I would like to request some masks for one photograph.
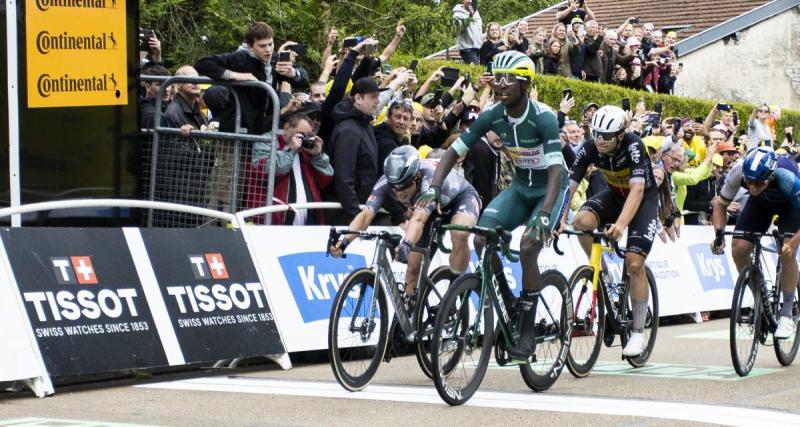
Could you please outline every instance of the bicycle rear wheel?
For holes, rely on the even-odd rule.
[[[605,322],[605,315],[604,296],[601,288],[594,292],[592,282],[594,270],[591,266],[586,265],[578,268],[573,274],[569,282],[570,294],[573,301],[574,311],[574,319],[572,323],[571,341],[567,361],[567,368],[572,375],[578,378],[586,377],[591,371],[599,355],[602,345]]]
[[[798,348],[800,345],[800,328],[795,320],[795,332],[789,339],[774,339],[774,348],[777,359],[782,366],[788,366],[792,364],[797,354]],[[800,295],[800,282],[798,282],[797,288],[795,291],[795,298],[793,303],[792,318],[796,320],[800,312],[798,305],[798,298]]]
[[[646,341],[646,345],[644,351],[639,356],[625,357],[626,361],[633,367],[640,367],[644,366],[652,353],[655,345],[659,323],[659,304],[657,288],[655,279],[649,267],[645,266],[645,271],[648,283],[649,290],[648,307],[645,320],[644,331]],[[621,337],[621,342],[624,349],[630,336],[633,322],[631,293],[630,288],[629,276],[625,275],[625,297],[621,307],[621,318],[626,320],[631,327],[624,328]]]
[[[433,373],[430,353],[431,349],[431,339],[439,306],[450,285],[457,277],[449,266],[441,266],[433,271],[425,282],[423,288],[419,291],[415,315],[417,335],[416,344],[416,356],[420,367],[425,375],[432,379]],[[463,316],[463,327],[466,328],[467,316]]]
[[[468,401],[478,388],[486,372],[492,352],[493,328],[493,310],[488,295],[482,307],[478,307],[474,310],[470,309],[471,302],[478,305],[482,286],[480,277],[472,273],[462,275],[453,282],[440,305],[432,337],[431,357],[433,370],[433,379],[438,393],[443,400],[450,405],[459,405]],[[464,326],[463,317],[467,317],[466,328]]]
[[[336,295],[330,318],[329,331],[329,359],[336,380],[348,391],[358,391],[367,386],[376,373],[386,350],[389,323],[386,298],[381,289],[375,290],[375,275],[372,270],[364,268],[352,272],[340,287]],[[370,307],[374,292],[377,292],[374,311]]]
[[[758,351],[758,342],[762,324],[761,285],[755,277],[755,270],[752,266],[748,266],[741,272],[734,288],[730,320],[730,347],[733,366],[738,375],[747,376],[753,367]]]
[[[568,284],[563,274],[556,270],[548,270],[540,274],[540,280],[543,286],[540,295],[536,316],[536,359],[534,363],[520,364],[520,371],[525,384],[534,391],[539,392],[547,390],[555,383],[563,369],[569,353],[573,320],[573,306]]]

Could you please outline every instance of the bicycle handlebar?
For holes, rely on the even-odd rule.
[[[339,241],[339,237],[346,235],[356,235],[360,238],[366,240],[374,240],[376,239],[384,241],[389,245],[393,252],[401,242],[403,237],[397,234],[393,234],[386,231],[371,232],[363,231],[339,230],[332,226],[330,229],[328,243],[326,249],[326,257],[330,255],[330,248]],[[341,257],[346,259],[346,254],[343,253]]]
[[[594,231],[589,232],[585,231],[563,230],[560,234],[579,236],[588,236],[592,237],[593,241],[600,243],[600,242],[605,241],[607,245],[613,249],[615,253],[619,258],[624,259],[625,257],[624,253],[620,250],[617,242],[610,240],[606,234],[602,232]],[[558,248],[558,236],[556,236],[553,243],[553,247],[555,251],[559,256],[563,256],[565,253]]]
[[[518,251],[511,250],[510,245],[512,238],[512,234],[499,225],[493,229],[481,227],[455,224],[449,224],[441,227],[442,229],[452,231],[461,231],[481,236],[486,238],[489,245],[499,245],[504,256],[511,262],[519,262]],[[441,245],[441,240],[444,233],[441,233],[438,237],[441,248],[447,249]]]

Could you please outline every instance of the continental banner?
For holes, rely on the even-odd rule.
[[[141,234],[173,328],[184,357],[187,363],[249,356],[285,353],[264,288],[259,279],[249,252],[240,231],[227,229],[141,229]]]
[[[84,106],[127,105],[127,63],[126,0],[26,0],[26,39],[28,108]]]
[[[135,267],[120,229],[14,228],[0,230],[10,264],[34,335],[37,341],[46,367],[51,376],[71,375],[167,365],[167,360]]]

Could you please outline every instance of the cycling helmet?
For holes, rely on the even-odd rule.
[[[495,56],[492,65],[492,73],[508,73],[527,78],[532,79],[535,73],[535,66],[532,60],[526,55],[518,51],[513,50],[501,53]]]
[[[606,134],[613,133],[617,133],[624,130],[626,128],[627,116],[626,112],[622,109],[618,107],[610,105],[606,105],[596,111],[593,116],[591,123],[591,129],[595,132]]]
[[[420,167],[420,157],[418,151],[412,146],[408,145],[404,145],[394,149],[386,158],[384,164],[384,173],[389,183],[395,185],[404,183],[415,176]]]
[[[743,174],[748,181],[761,182],[765,181],[770,178],[777,168],[777,155],[771,148],[763,146],[750,150],[745,156],[742,167]]]

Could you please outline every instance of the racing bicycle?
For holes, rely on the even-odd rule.
[[[733,291],[730,320],[730,347],[733,366],[738,375],[747,376],[753,368],[758,350],[758,344],[766,345],[769,334],[774,333],[777,327],[779,313],[783,297],[780,286],[782,265],[779,256],[775,269],[775,281],[766,278],[760,261],[764,258],[763,252],[779,254],[785,239],[791,238],[792,234],[782,234],[775,230],[771,233],[758,233],[738,231],[727,231],[722,234],[746,239],[753,242],[752,263],[740,273]],[[793,303],[792,316],[795,326],[795,334],[787,339],[773,338],[773,346],[777,359],[782,366],[789,366],[795,358],[800,344],[800,330],[797,326],[799,314],[797,298],[800,290],[800,282]],[[761,241],[761,237],[773,237],[776,250],[764,246]]]
[[[449,266],[440,266],[428,275],[431,253],[430,244],[424,247],[413,247],[412,251],[420,253],[422,257],[417,288],[417,303],[408,306],[402,295],[402,284],[396,282],[391,266],[394,251],[401,241],[402,236],[384,231],[377,232],[338,230],[331,226],[326,252],[343,235],[355,235],[362,239],[377,241],[371,266],[352,271],[343,281],[336,294],[331,312],[328,335],[329,345],[329,358],[335,378],[348,391],[357,391],[366,387],[375,375],[382,360],[389,362],[393,354],[387,351],[387,344],[392,338],[394,349],[410,344],[415,347],[418,362],[425,375],[432,377],[429,340],[436,314],[436,307],[455,276]],[[390,328],[392,321],[387,310],[387,296],[393,307],[396,324]],[[438,218],[433,225],[433,236],[441,231]]]
[[[610,282],[610,275],[602,274],[604,270],[602,259],[604,253],[615,252],[618,257],[624,259],[624,255],[615,241],[610,241],[603,232],[579,232],[565,229],[561,234],[592,237],[592,244],[589,259],[589,264],[578,267],[572,275],[569,282],[570,294],[574,303],[574,315],[572,327],[572,340],[567,361],[567,368],[573,376],[580,378],[587,376],[591,371],[597,360],[603,342],[608,348],[614,344],[616,334],[620,336],[622,347],[626,345],[632,330],[632,301],[630,297],[630,283],[626,267],[622,271],[622,283],[616,284]],[[645,324],[646,347],[640,356],[623,357],[632,367],[641,367],[645,364],[652,353],[655,344],[659,322],[659,305],[655,279],[649,267],[645,267],[650,294]],[[556,253],[563,255],[558,246],[558,237],[553,244]]]
[[[486,243],[476,272],[461,275],[451,285],[438,308],[439,313],[433,330],[431,355],[436,389],[441,398],[450,405],[459,405],[467,402],[477,390],[485,374],[491,358],[493,343],[495,360],[500,367],[513,363],[507,352],[517,341],[522,331],[521,316],[516,316],[507,305],[495,280],[492,259],[499,251],[512,262],[518,261],[518,252],[510,250],[511,234],[498,227],[494,229],[457,225],[445,225],[444,229],[462,231],[485,237]],[[553,385],[562,371],[569,348],[572,305],[565,278],[559,271],[549,270],[541,273],[542,289],[536,315],[536,351],[530,361],[518,365],[525,384],[535,391],[544,391]],[[499,315],[495,330],[494,311]]]

